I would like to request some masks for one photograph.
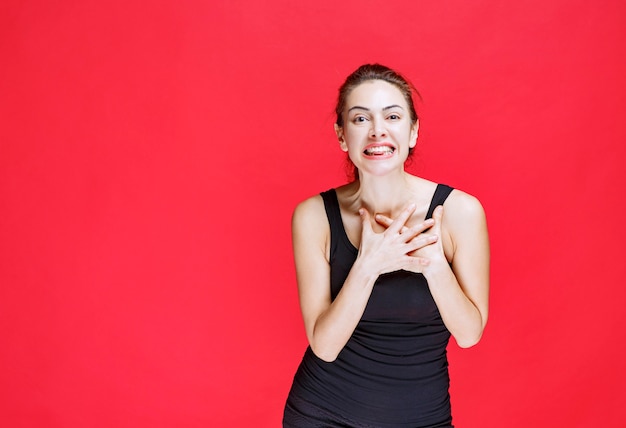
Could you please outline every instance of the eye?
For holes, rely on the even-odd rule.
[[[387,117],[391,120],[399,120],[400,118],[401,117],[397,114],[391,114]]]
[[[358,115],[360,116],[354,116],[353,121],[355,123],[362,123],[366,121],[367,119],[363,116]]]

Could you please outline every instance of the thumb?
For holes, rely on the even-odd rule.
[[[435,222],[435,226],[440,228],[443,215],[443,209],[444,211],[443,205],[440,205],[435,208],[432,217]]]
[[[369,234],[373,232],[369,212],[365,209],[360,207],[359,212],[362,223],[362,233],[365,234]]]

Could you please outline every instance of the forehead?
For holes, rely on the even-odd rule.
[[[370,80],[362,83],[351,91],[346,100],[346,106],[348,109],[354,106],[360,106],[369,108],[384,107],[395,104],[407,108],[407,104],[403,94],[397,86],[382,80]]]

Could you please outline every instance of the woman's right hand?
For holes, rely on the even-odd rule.
[[[375,275],[401,270],[421,273],[423,268],[428,265],[429,261],[414,254],[416,250],[434,243],[440,238],[434,234],[421,234],[433,225],[433,221],[429,219],[417,225],[409,227],[406,223],[415,210],[415,204],[410,204],[402,212],[389,226],[385,231],[378,233],[373,230],[369,212],[362,207],[359,211],[362,222],[362,233],[359,251],[360,265]]]

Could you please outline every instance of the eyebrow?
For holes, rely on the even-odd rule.
[[[371,111],[368,108],[360,106],[354,106],[349,109],[348,108],[348,112],[353,111],[351,110],[358,109],[367,111]],[[403,109],[403,107],[399,105],[389,105],[391,106],[387,106],[382,109],[384,111],[394,108],[398,108]]]

